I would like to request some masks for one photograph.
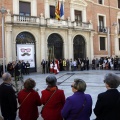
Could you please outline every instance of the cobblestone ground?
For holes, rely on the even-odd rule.
[[[87,89],[86,89],[85,93],[87,93],[91,95],[93,100],[93,109],[94,107],[97,99],[97,95],[102,92],[106,91],[105,84],[104,86],[103,79],[105,74],[110,73],[114,73],[118,75],[119,77],[120,75],[120,71],[106,70],[91,70],[87,71],[72,71],[74,72],[68,71],[60,72],[59,74],[55,75],[57,79],[58,84],[58,88],[63,89],[66,97],[67,97],[73,94],[71,90],[70,84],[71,85],[75,78],[79,78],[85,80],[87,85]],[[46,88],[45,78],[50,74],[30,73],[32,74],[24,76],[24,80],[26,80],[28,78],[32,78],[36,81],[37,85],[36,83],[36,88],[34,89],[38,90],[38,91],[41,97],[41,91]],[[22,84],[19,80],[18,85],[19,89],[23,88],[22,87]],[[92,111],[91,120],[95,118],[95,116],[93,112]],[[42,120],[41,116],[40,118],[39,116],[38,120]],[[17,116],[16,120],[19,120],[19,117]],[[0,83],[2,83],[2,79],[0,79]],[[39,112],[41,109],[41,107],[39,107]],[[120,92],[120,87],[118,89]]]

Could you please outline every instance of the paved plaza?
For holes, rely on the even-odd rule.
[[[94,107],[97,99],[97,95],[102,92],[106,91],[106,89],[104,83],[103,84],[104,75],[108,73],[114,73],[118,75],[119,77],[120,75],[120,71],[106,70],[91,70],[89,71],[73,71],[75,72],[68,71],[60,72],[59,74],[55,75],[57,79],[58,85],[58,87],[59,89],[63,89],[66,97],[67,97],[73,94],[71,90],[71,85],[75,78],[79,78],[84,80],[85,81],[87,85],[87,89],[86,89],[85,93],[87,93],[91,95],[93,100],[93,109]],[[36,82],[36,88],[34,89],[38,90],[38,91],[41,96],[41,91],[46,88],[45,78],[50,74],[31,73],[30,75],[26,75],[24,76],[24,80],[26,80],[28,78],[33,78]],[[91,120],[95,118],[95,116],[93,112],[92,111]],[[38,120],[42,120],[42,119],[40,116]],[[2,83],[2,81],[0,78],[0,83]],[[16,120],[19,120],[18,116]],[[39,111],[41,108],[42,107],[39,107]],[[117,89],[120,90],[120,87]],[[18,84],[20,85],[20,81]]]

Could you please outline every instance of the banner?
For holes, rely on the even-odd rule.
[[[60,16],[61,18],[64,14],[63,1],[61,3],[60,12]]]
[[[60,13],[59,4],[59,0],[56,2],[55,14],[55,18],[58,20],[60,20]]]
[[[34,45],[30,45],[24,44],[26,45],[22,44],[23,45],[19,44],[17,46],[17,60],[24,60],[26,63],[28,61],[30,64],[30,68],[35,67],[35,62],[34,53],[35,53],[34,49]]]

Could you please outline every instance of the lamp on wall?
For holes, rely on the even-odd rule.
[[[2,47],[3,61],[3,73],[5,73],[5,43],[4,40],[5,42],[4,37],[5,37],[4,32],[4,14],[8,11],[2,6],[0,9],[0,11],[2,15]]]

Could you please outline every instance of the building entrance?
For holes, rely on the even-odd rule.
[[[74,57],[74,59],[82,58],[86,58],[86,52],[85,41],[83,37],[81,35],[77,35],[77,37],[76,35],[73,41]]]
[[[24,62],[27,62],[27,60],[30,64],[30,71],[35,72],[36,72],[36,56],[35,52],[36,54],[35,47],[36,47],[35,44],[36,46],[35,42],[36,44],[34,36],[30,33],[28,32],[22,32],[18,34],[16,38],[16,50],[17,60],[24,60]]]
[[[55,33],[51,34],[48,38],[48,59],[51,60],[55,58],[58,59],[62,59],[63,57],[63,41],[60,35]]]

